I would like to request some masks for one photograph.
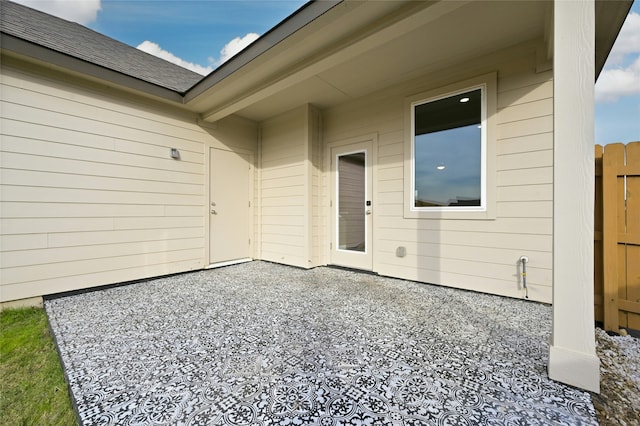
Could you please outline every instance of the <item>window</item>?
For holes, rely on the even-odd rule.
[[[431,207],[480,207],[482,199],[482,176],[481,163],[483,134],[482,129],[482,89],[478,88],[414,106],[414,208]]]
[[[495,81],[495,74],[483,78],[448,87],[440,91],[415,96],[408,100],[409,113],[406,158],[409,167],[405,169],[405,217],[468,218],[490,218],[490,201],[493,191],[488,191],[488,184],[493,182],[492,176],[493,162],[488,154],[491,150],[489,142],[490,134],[488,115],[489,106],[495,105],[494,85],[491,80]]]

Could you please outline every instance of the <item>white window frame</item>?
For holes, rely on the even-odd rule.
[[[496,87],[497,73],[490,73],[433,90],[416,94],[405,99],[404,200],[404,218],[433,219],[495,219],[495,143]],[[481,127],[481,206],[473,206],[415,207],[415,107],[427,103],[450,97],[477,89],[482,89]]]

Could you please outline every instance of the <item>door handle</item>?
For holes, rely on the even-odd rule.
[[[366,214],[369,215],[373,214],[372,213],[372,211],[370,210],[366,210]]]
[[[217,215],[217,211],[212,209],[211,212],[211,214],[216,215]]]

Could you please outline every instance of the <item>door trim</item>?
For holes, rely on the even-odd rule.
[[[327,143],[325,154],[325,169],[328,175],[327,190],[326,216],[328,219],[329,231],[326,235],[326,241],[324,253],[327,264],[331,264],[375,272],[377,256],[374,249],[375,233],[375,214],[377,206],[376,198],[377,190],[377,165],[378,133],[373,133],[360,136]],[[367,154],[371,171],[371,197],[373,214],[368,217],[371,224],[371,236],[368,249],[371,251],[371,264],[368,268],[364,268],[352,265],[348,265],[333,262],[332,244],[336,244],[335,238],[336,232],[336,227],[334,215],[335,197],[335,176],[332,169],[333,153],[334,150],[351,145],[359,144],[370,143],[370,150]]]

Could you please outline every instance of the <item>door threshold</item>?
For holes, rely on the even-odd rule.
[[[334,264],[330,263],[327,267],[355,272],[360,272],[373,275],[379,275],[379,274],[371,269],[365,269],[349,266],[342,265],[338,264]]]
[[[252,258],[244,258],[242,259],[238,259],[227,261],[210,264],[206,267],[204,268],[206,269],[210,269],[228,266],[238,264],[254,261],[253,260]]]

